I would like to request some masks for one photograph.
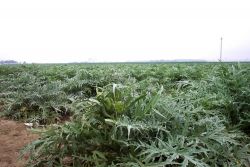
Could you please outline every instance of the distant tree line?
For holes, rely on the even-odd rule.
[[[0,64],[18,64],[18,62],[13,60],[0,60]]]

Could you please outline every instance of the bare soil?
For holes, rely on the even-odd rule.
[[[34,140],[38,138],[38,135],[34,134],[33,134],[27,130],[26,126],[22,123],[17,122],[10,120],[0,118],[0,167],[23,167],[25,164],[26,159],[27,161],[28,156],[24,157],[24,159],[18,161],[19,152],[25,145]]]

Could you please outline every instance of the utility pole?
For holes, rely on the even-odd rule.
[[[221,37],[220,41],[221,39],[220,47],[220,58],[219,60],[221,63],[222,59],[222,46],[223,38]]]

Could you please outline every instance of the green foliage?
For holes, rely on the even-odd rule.
[[[250,152],[247,143],[248,137],[238,130],[228,130],[225,125],[227,121],[225,117],[214,111],[207,111],[201,108],[195,108],[190,105],[188,101],[181,101],[177,98],[167,98],[162,95],[163,89],[153,93],[135,94],[133,86],[124,86],[114,84],[101,89],[101,91],[97,89],[97,97],[85,100],[82,111],[78,113],[73,121],[60,126],[53,126],[48,130],[42,133],[41,139],[32,143],[26,149],[30,150],[32,155],[30,161],[33,166],[39,166],[38,163],[46,166],[65,165],[65,157],[71,160],[69,165],[78,166],[165,166],[169,165],[188,166],[246,166],[249,162],[248,156]]]
[[[29,166],[102,166],[133,167],[194,166],[250,166],[250,155],[249,140],[250,118],[249,110],[250,98],[250,69],[249,64],[220,64],[118,64],[80,65],[37,65],[15,66],[0,66],[0,114],[13,118],[47,125],[46,129],[34,130],[41,135],[40,139],[23,148],[22,153],[30,152]],[[51,124],[65,119],[68,115],[72,118],[61,124]]]

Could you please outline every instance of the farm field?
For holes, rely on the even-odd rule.
[[[29,154],[28,166],[79,166],[90,167],[94,166],[107,167],[152,167],[177,166],[190,167],[197,166],[201,167],[208,166],[250,166],[250,63],[168,63],[166,64],[88,64],[4,65],[0,65],[0,116],[12,120],[33,124],[33,132],[37,133],[40,137],[24,147],[19,153],[25,157]],[[1,123],[0,132],[4,127]]]

